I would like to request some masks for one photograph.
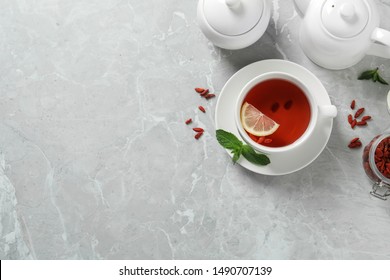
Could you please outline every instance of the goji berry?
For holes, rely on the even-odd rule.
[[[350,113],[348,116],[348,120],[349,124],[352,124],[353,118],[353,117]]]
[[[262,136],[258,138],[257,142],[258,144],[262,144],[264,142],[265,138],[266,137]]]
[[[209,92],[208,88],[207,90],[206,88],[203,92],[202,91],[200,95],[203,97],[205,97]]]
[[[353,99],[350,106],[353,111],[355,109],[355,105],[356,101],[354,100]]]
[[[357,110],[354,117],[357,118],[364,112],[365,108],[361,108]]]
[[[362,143],[361,142],[358,142],[350,144],[347,146],[350,148],[358,148],[362,146]]]
[[[357,138],[353,138],[350,142],[351,143],[357,142],[359,139],[359,137],[355,137]]]
[[[194,136],[195,138],[196,139],[198,140],[203,134],[203,132],[199,132]]]
[[[275,112],[279,109],[279,105],[280,106],[278,102],[275,102],[271,107],[271,111],[274,112]]]
[[[292,107],[293,101],[292,100],[288,100],[284,105],[284,107],[287,111],[288,110]]]
[[[354,129],[354,127],[355,127],[357,123],[356,119],[354,119],[351,124],[351,128]]]
[[[259,138],[259,137],[252,134],[248,133],[249,137],[255,142],[258,142]]]
[[[361,120],[362,121],[366,121],[371,119],[371,116],[363,116]]]
[[[199,127],[196,127],[192,129],[196,132],[204,132],[204,129]]]
[[[201,93],[206,90],[203,88],[198,87],[194,89],[196,90],[195,91],[198,93]]]

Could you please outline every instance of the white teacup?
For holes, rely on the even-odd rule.
[[[318,104],[314,94],[308,88],[298,77],[279,71],[265,73],[254,78],[245,85],[238,96],[236,104],[235,119],[237,128],[240,135],[245,142],[257,151],[268,154],[282,153],[296,148],[304,143],[309,139],[317,125],[320,125],[319,118],[334,118],[337,114],[337,108],[333,105],[322,105]],[[283,80],[290,82],[299,88],[305,95],[310,106],[310,119],[306,129],[302,135],[292,143],[284,146],[275,147],[271,147],[260,144],[251,139],[243,127],[241,120],[241,108],[248,93],[257,85],[263,82],[274,79]],[[272,134],[268,136],[272,138]]]

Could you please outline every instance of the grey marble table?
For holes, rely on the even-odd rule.
[[[273,11],[269,27],[263,37],[251,47],[234,52],[214,47],[203,35],[196,24],[196,0],[143,1],[129,0],[35,0],[0,0],[0,259],[390,259],[390,201],[382,201],[369,195],[371,185],[361,166],[361,150],[351,150],[346,147],[349,140],[357,134],[365,145],[390,124],[386,106],[386,95],[390,87],[356,79],[361,71],[378,66],[384,78],[390,81],[390,60],[367,56],[354,67],[340,71],[331,71],[318,67],[305,57],[297,42],[301,17],[294,11],[292,1],[272,0]],[[267,176],[253,173],[233,163],[215,139],[214,113],[217,99],[204,102],[192,91],[195,86],[207,87],[218,95],[226,82],[235,72],[251,63],[270,58],[283,59],[298,63],[310,70],[322,81],[338,111],[328,145],[317,159],[307,167],[293,174],[281,176]],[[367,128],[351,131],[346,120],[351,99],[356,99],[374,117]],[[390,0],[377,1],[382,17],[382,27],[390,29]],[[198,142],[184,120],[190,116],[207,130]],[[196,107],[202,103],[208,112],[200,115]]]

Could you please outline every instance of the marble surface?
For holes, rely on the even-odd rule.
[[[340,71],[326,70],[315,65],[304,55],[298,44],[298,32],[302,18],[294,11],[292,1],[273,0],[271,23],[262,39],[244,50],[230,51],[216,48],[203,36],[196,22],[196,0],[141,1],[131,0],[33,0],[0,0],[0,259],[390,259],[390,201],[382,201],[369,196],[371,185],[361,166],[361,150],[351,150],[346,147],[349,140],[359,135],[365,145],[390,124],[385,101],[390,87],[366,81],[356,81],[361,71],[378,66],[384,78],[390,81],[390,60],[367,56],[356,66]],[[283,59],[299,63],[311,71],[321,80],[339,111],[327,147],[311,165],[293,174],[273,177],[256,174],[232,163],[227,153],[220,147],[215,138],[214,112],[217,100],[203,101],[192,91],[195,86],[207,87],[218,95],[229,77],[250,63],[270,58]],[[350,130],[346,120],[352,98],[364,106],[373,119],[365,129]],[[377,1],[382,17],[382,27],[390,29],[390,0]],[[189,117],[207,130],[199,141],[194,140],[192,131],[183,121]],[[197,105],[204,105],[208,113],[200,115]]]

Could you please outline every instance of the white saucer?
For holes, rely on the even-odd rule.
[[[215,115],[216,129],[222,129],[234,134],[242,141],[235,124],[234,114],[236,98],[245,84],[255,77],[261,74],[272,71],[283,71],[298,76],[308,87],[308,89],[314,93],[314,97],[319,105],[331,105],[329,96],[326,90],[318,78],[307,69],[295,63],[283,60],[271,59],[273,60],[265,60],[253,63],[243,68],[236,73],[227,81],[220,94],[217,102]],[[307,166],[318,157],[325,147],[329,139],[331,133],[333,122],[332,118],[320,118],[316,127],[309,139],[306,145],[300,146],[295,149],[279,155],[269,155],[271,163],[266,166],[260,166],[251,163],[241,156],[237,163],[249,170],[260,174],[269,175],[282,175],[291,173],[299,170]],[[226,151],[232,156],[229,150]]]

